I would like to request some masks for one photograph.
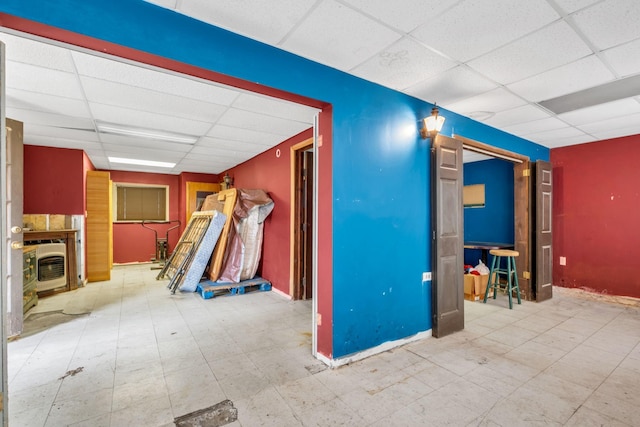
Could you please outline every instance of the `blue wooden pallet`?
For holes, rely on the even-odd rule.
[[[238,283],[203,281],[198,284],[196,291],[205,299],[210,299],[224,294],[227,295],[235,295],[244,294],[249,291],[270,291],[272,286],[269,281],[260,277],[255,277],[252,279],[246,280]]]

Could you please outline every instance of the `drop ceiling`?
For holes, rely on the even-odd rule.
[[[155,4],[226,29],[438,105],[491,126],[551,148],[595,141],[640,133],[640,97],[633,77],[640,75],[640,3],[636,0],[337,0],[284,0],[269,2],[261,0],[147,0]],[[149,148],[159,145],[96,132],[95,120],[176,131],[200,137],[195,145],[164,142],[154,152],[154,160],[179,162],[169,174],[184,171],[217,173],[241,162],[311,126],[314,109],[153,70],[15,37],[7,43],[25,47],[15,54],[8,48],[8,114],[27,118],[26,143],[84,149],[98,168],[117,169],[106,157],[149,156]],[[623,88],[614,99],[596,97],[612,82]],[[572,107],[559,114],[544,106],[556,105],[555,100]]]

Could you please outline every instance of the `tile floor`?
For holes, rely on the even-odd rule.
[[[442,339],[428,338],[337,369],[327,369],[310,355],[310,302],[291,302],[270,291],[204,300],[196,294],[171,295],[147,265],[115,267],[110,282],[95,283],[79,290],[43,299],[30,314],[26,325],[35,331],[8,344],[10,426],[172,426],[174,418],[230,398],[238,410],[238,420],[231,426],[335,426],[518,426],[522,425],[613,426],[640,426],[640,304],[624,305],[587,298],[569,290],[557,289],[552,300],[539,304],[525,302],[509,311],[504,294],[494,303],[465,302],[466,330]],[[55,312],[65,322],[37,332],[38,318]]]

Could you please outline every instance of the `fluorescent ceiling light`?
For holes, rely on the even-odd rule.
[[[115,157],[108,157],[108,160],[113,163],[137,165],[166,168],[173,168],[176,163],[154,161],[134,159],[121,158]]]
[[[551,99],[539,102],[540,105],[557,114],[560,114],[592,106],[632,97],[636,96],[640,94],[640,75],[620,79],[594,87],[586,89]]]
[[[148,139],[189,144],[195,144],[200,137],[190,135],[170,132],[166,131],[147,129],[96,121],[98,132],[102,133],[129,136]]]

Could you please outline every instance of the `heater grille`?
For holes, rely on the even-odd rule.
[[[48,256],[38,259],[38,281],[43,282],[58,279],[65,276],[65,263],[64,256],[58,256],[54,255],[52,256]]]
[[[66,256],[66,247],[64,243],[42,243],[37,246],[36,252],[37,264],[37,288],[38,292],[55,289],[67,285]]]

